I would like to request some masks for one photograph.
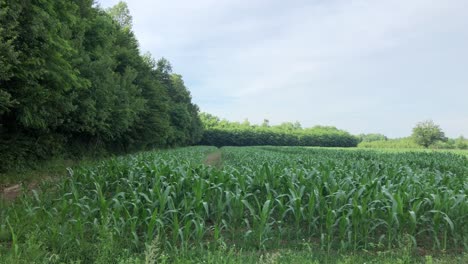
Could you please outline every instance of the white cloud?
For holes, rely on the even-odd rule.
[[[468,98],[468,78],[460,70],[468,67],[468,17],[468,2],[464,0],[422,0],[352,1],[348,0],[316,1],[243,0],[221,1],[210,0],[190,1],[167,1],[133,0],[127,2],[134,17],[134,29],[143,51],[149,51],[156,57],[164,56],[172,62],[175,70],[182,74],[201,110],[236,120],[248,119],[259,122],[265,117],[274,122],[298,120],[306,125],[329,124],[357,133],[378,131],[391,136],[406,136],[415,123],[429,117],[437,117],[449,135],[468,134],[467,127],[448,120],[467,120],[468,108],[454,93],[463,98]],[[105,7],[118,1],[102,1]],[[436,106],[427,103],[438,100]]]

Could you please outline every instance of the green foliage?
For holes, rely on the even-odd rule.
[[[358,135],[360,142],[357,147],[366,148],[381,148],[404,149],[417,149],[421,148],[442,149],[468,149],[468,141],[462,136],[456,139],[450,139],[446,138],[442,130],[431,121],[420,122],[413,130],[413,133],[411,137],[393,139],[389,139],[380,134],[362,134]]]
[[[8,20],[14,19],[18,14],[17,10],[15,10],[15,6],[8,6],[6,0],[1,0],[0,3],[0,86],[3,80],[9,80],[13,74],[12,70],[16,63],[19,55],[15,49],[13,41],[18,37],[15,29],[18,25],[18,21],[10,22]],[[0,89],[0,116],[4,113],[9,111],[9,109],[13,106],[15,102],[13,99],[11,94],[6,90]],[[1,132],[1,121],[0,123],[0,134]]]
[[[384,141],[389,139],[385,136],[386,135],[376,133],[373,133],[369,134],[360,134],[357,136],[359,140],[359,142],[367,142],[380,141]]]
[[[444,133],[438,125],[434,124],[434,122],[430,120],[429,120],[418,123],[413,129],[412,136],[415,142],[416,143],[426,148],[438,141],[446,141],[447,139]]]
[[[468,149],[468,140],[466,139],[462,136],[459,137],[455,139],[448,139],[445,141],[437,141],[431,145],[430,144],[429,148],[438,149],[459,149],[463,150]]]
[[[126,2],[119,1],[121,2],[118,3],[114,6],[108,9],[107,11],[114,20],[115,21],[123,28],[131,29],[132,25],[132,18]]]
[[[361,148],[389,149],[420,149],[424,148],[424,147],[415,143],[413,137],[409,137],[403,138],[392,139],[373,141],[364,141],[359,143],[357,147]],[[462,137],[455,139],[447,139],[447,141],[437,141],[427,148],[434,149],[446,149],[444,150],[453,149],[459,149],[461,150],[468,149],[468,141]]]
[[[49,158],[56,154],[81,155],[84,149],[89,152],[121,152],[158,147],[193,144],[200,139],[202,129],[198,114],[198,107],[191,102],[191,97],[180,76],[167,70],[170,65],[164,58],[156,65],[151,58],[140,56],[138,43],[131,29],[131,17],[125,3],[121,2],[106,13],[94,5],[92,0],[68,1],[34,1],[0,0],[0,160],[0,170],[11,168],[27,160],[31,163],[35,160]]]
[[[416,248],[423,250],[466,250],[467,244],[466,214],[468,207],[465,184],[468,166],[467,157],[443,152],[384,152],[367,150],[279,147],[222,148],[223,166],[209,166],[202,163],[207,154],[217,151],[214,147],[193,147],[172,150],[147,152],[105,160],[94,166],[83,166],[69,170],[69,176],[59,182],[51,183],[39,192],[22,198],[14,204],[0,207],[0,239],[0,253],[10,259],[32,259],[31,254],[40,259],[54,258],[58,263],[82,262],[91,263],[126,259],[135,263],[144,258],[171,263],[193,252],[201,252],[200,256],[190,256],[200,260],[222,248],[237,249],[231,253],[261,250],[265,253],[287,248],[300,249],[311,248],[326,255],[366,251],[402,251],[401,260],[408,260]]]
[[[317,126],[310,128],[303,128],[299,122],[291,123],[285,123],[275,126],[271,126],[265,121],[261,126],[255,125],[251,125],[247,120],[242,123],[232,122],[227,121],[206,113],[201,113],[200,118],[205,129],[200,144],[206,145],[223,146],[247,146],[264,145],[287,146],[313,146],[336,147],[355,147],[358,142],[357,138],[345,131],[333,127]]]
[[[419,149],[423,147],[419,145],[414,142],[413,138],[409,137],[405,138],[389,139],[385,140],[369,141],[363,141],[358,144],[358,147],[363,148],[383,148],[402,149]]]
[[[468,139],[466,139],[462,136],[461,136],[453,141],[455,141],[455,144],[456,148],[461,149],[463,150],[468,149]]]

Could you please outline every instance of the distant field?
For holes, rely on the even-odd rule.
[[[46,184],[42,190],[0,207],[0,257],[0,263],[29,263],[33,260],[42,263],[55,263],[79,261],[83,263],[145,263],[145,258],[163,262],[254,263],[340,263],[388,263],[432,260],[431,254],[442,263],[464,263],[468,244],[468,151],[383,150],[285,147],[191,147],[172,150],[147,152],[105,160],[96,165],[79,167],[69,170],[69,175],[59,182]]]
[[[416,152],[435,153],[450,153],[455,154],[468,156],[468,150],[452,149],[412,149],[402,148],[400,149],[383,148],[379,149],[372,149],[374,150],[384,152]]]
[[[366,148],[362,147],[342,148],[332,148],[312,147],[306,147],[304,148],[321,149],[339,149],[351,151],[357,150],[360,151],[369,151],[386,152],[390,153],[407,152],[415,152],[436,153],[449,153],[468,156],[468,148],[467,150],[457,149],[435,149],[413,148]]]

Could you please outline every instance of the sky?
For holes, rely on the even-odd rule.
[[[409,136],[414,126],[419,122],[430,119],[440,126],[448,137],[468,136],[468,0],[256,0],[164,0],[128,0],[128,6],[133,17],[133,30],[139,42],[142,53],[150,52],[154,58],[164,57],[170,61],[174,71],[182,76],[200,110],[233,121],[248,120],[252,123],[260,123],[267,118],[271,124],[299,121],[304,128],[319,125],[331,125],[355,134],[364,133],[382,133],[391,138]],[[104,8],[113,6],[119,0],[96,0]]]

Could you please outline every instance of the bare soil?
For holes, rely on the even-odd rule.
[[[39,181],[35,180],[28,183],[20,184],[6,185],[4,186],[0,185],[0,200],[3,200],[7,202],[12,202],[22,195],[24,191],[30,193],[30,191],[34,190],[38,190],[39,185]],[[52,180],[49,178],[45,178],[47,179],[40,179],[43,180]]]
[[[11,201],[16,199],[21,193],[21,186],[20,184],[16,184],[8,187],[2,187],[0,191],[0,197],[5,200],[7,201]]]
[[[218,151],[208,154],[204,162],[205,165],[213,166],[217,167],[221,167],[222,165],[222,156],[221,151]]]

